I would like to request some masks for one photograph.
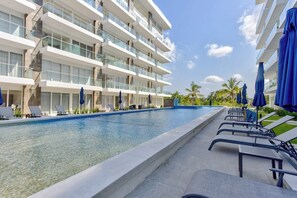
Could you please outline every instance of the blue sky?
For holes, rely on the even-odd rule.
[[[257,52],[255,49],[255,43],[256,39],[255,30],[257,20],[261,7],[256,7],[253,0],[213,0],[209,1],[195,0],[154,0],[172,24],[172,29],[167,33],[175,49],[171,55],[175,60],[167,66],[172,69],[172,75],[168,78],[173,85],[166,89],[172,92],[176,90],[184,94],[186,93],[185,88],[189,87],[192,81],[202,86],[201,92],[205,97],[212,91],[218,90],[225,81],[234,75],[245,83],[247,83],[248,89],[248,94],[251,98],[254,93],[254,82],[256,74],[256,60]]]

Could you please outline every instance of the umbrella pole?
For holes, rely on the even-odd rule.
[[[259,107],[257,105],[256,110],[256,124],[258,124],[258,115]]]

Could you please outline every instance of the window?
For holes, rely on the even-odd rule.
[[[25,29],[23,27],[23,19],[20,18],[15,16],[11,15],[11,22],[10,33],[16,36],[23,37],[25,36]]]
[[[0,31],[4,32],[9,33],[9,14],[7,14],[3,12],[0,11]]]
[[[42,92],[41,95],[41,109],[44,113],[45,112],[49,113],[50,111],[50,107],[51,93],[47,92]]]
[[[11,51],[10,56],[10,65],[9,72],[10,76],[17,77],[23,77],[22,56],[22,54],[12,53]]]
[[[9,53],[8,52],[0,51],[0,74],[3,75],[7,76],[8,74],[8,57]]]

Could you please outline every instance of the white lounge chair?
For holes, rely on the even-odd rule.
[[[8,120],[14,117],[13,111],[11,107],[0,107],[0,119],[3,120]]]
[[[31,111],[30,117],[34,117],[32,118],[37,117],[41,117],[42,115],[42,114],[41,110],[39,106],[29,106],[30,113]]]
[[[63,115],[68,115],[63,106],[59,105],[56,105],[55,107],[57,112],[57,115],[60,115],[58,116]]]

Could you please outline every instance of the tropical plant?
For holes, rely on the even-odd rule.
[[[233,107],[234,104],[234,99],[240,88],[238,87],[240,86],[238,86],[241,81],[240,81],[235,78],[231,77],[232,78],[228,79],[227,83],[222,84],[223,89],[219,90],[219,95],[224,96],[230,99]]]
[[[186,91],[189,92],[187,96],[191,99],[192,103],[192,106],[196,100],[200,95],[200,90],[198,90],[202,88],[202,87],[194,83],[194,81],[193,81],[190,86],[190,88],[186,88]]]

